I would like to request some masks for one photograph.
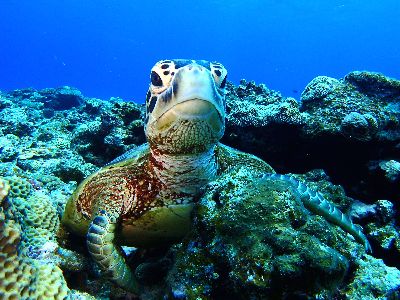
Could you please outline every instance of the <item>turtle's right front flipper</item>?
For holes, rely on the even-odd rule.
[[[102,271],[114,282],[121,287],[134,293],[138,292],[138,284],[132,271],[126,263],[125,256],[121,247],[115,244],[115,233],[117,225],[117,218],[109,214],[105,210],[101,210],[95,217],[91,223],[87,235],[87,245],[90,254]]]

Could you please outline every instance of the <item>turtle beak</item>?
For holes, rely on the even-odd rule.
[[[202,100],[211,104],[217,111],[220,117],[221,118],[225,118],[225,111],[223,99],[225,95],[221,95],[218,91],[213,78],[209,70],[195,63],[193,63],[179,69],[173,80],[172,85],[173,93],[175,100],[175,106],[185,101],[198,100]],[[200,103],[198,108],[205,108]]]
[[[188,121],[195,120],[202,120],[207,123],[208,123],[212,130],[212,131],[217,132],[223,130],[224,124],[224,120],[220,116],[220,115],[213,104],[207,101],[200,99],[194,99],[186,100],[174,106],[160,117],[155,124],[155,128],[159,131],[163,131],[169,128],[178,120],[184,120]]]

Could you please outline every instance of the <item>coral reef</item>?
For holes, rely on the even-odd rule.
[[[100,166],[133,147],[144,142],[141,117],[142,111],[141,107],[134,103],[125,103],[118,99],[112,99],[108,102],[92,98],[84,98],[78,90],[65,87],[38,91],[31,89],[14,91],[7,94],[1,94],[0,149],[0,173],[9,183],[10,189],[7,201],[9,216],[3,215],[4,224],[0,227],[7,235],[2,241],[6,251],[14,249],[11,253],[3,252],[5,266],[1,266],[5,287],[0,289],[5,298],[37,299],[41,297],[62,299],[67,296],[91,299],[90,295],[71,290],[67,287],[64,277],[68,280],[71,287],[83,286],[87,279],[87,273],[97,276],[88,259],[83,255],[65,248],[68,243],[68,236],[60,226],[60,216],[67,198],[75,188],[77,184]],[[110,285],[102,283],[105,288],[88,288],[92,295],[103,295]],[[9,267],[15,269],[15,277],[10,277]],[[28,272],[25,277],[17,272]],[[76,282],[76,273],[82,279]],[[11,229],[12,241],[8,236]],[[65,271],[63,277],[60,267]],[[96,282],[93,286],[99,286]]]
[[[1,195],[0,220],[0,298],[5,299],[64,299],[67,297],[69,290],[63,276],[61,269],[51,263],[47,264],[43,264],[38,261],[33,260],[23,254],[25,249],[21,249],[21,229],[18,222],[13,219],[12,204],[7,197],[9,187],[7,182],[1,179],[0,184]]]
[[[398,299],[400,296],[399,282],[400,284],[400,271],[396,268],[386,266],[383,261],[367,255],[365,258],[357,262],[358,267],[353,279],[346,289],[345,294],[346,299],[364,299],[368,300],[379,299]]]
[[[244,80],[237,86],[227,82],[227,125],[223,143],[263,158],[279,173],[292,173],[353,217],[354,221],[362,225],[373,249],[372,256],[364,254],[363,248],[341,229],[306,211],[299,201],[297,192],[288,184],[266,180],[253,170],[235,167],[208,186],[194,214],[193,231],[183,242],[164,249],[140,250],[125,249],[132,267],[143,287],[140,299],[219,299],[225,297],[236,299],[297,298],[340,299],[397,299],[400,291],[400,234],[399,230],[400,160],[400,81],[371,72],[352,72],[341,80],[319,75],[303,91],[301,101],[283,97],[280,93]],[[68,298],[96,299],[134,297],[101,278],[89,259],[83,241],[64,231],[60,224],[60,216],[66,201],[78,183],[101,166],[145,141],[142,119],[145,106],[113,98],[108,101],[85,97],[73,87],[40,90],[26,89],[0,94],[0,174],[4,179],[0,180],[0,299]]]
[[[355,71],[350,73],[345,76],[344,80],[354,86],[363,93],[373,97],[379,97],[377,98],[388,100],[388,102],[392,102],[396,98],[400,97],[400,81],[393,79],[387,77],[382,74],[378,73],[363,71]]]
[[[141,264],[137,269],[137,275],[145,286],[141,295],[141,299],[159,299],[165,297],[176,299],[295,299],[300,298],[317,299],[395,299],[400,293],[399,269],[393,267],[389,267],[381,260],[365,254],[361,246],[349,237],[345,232],[318,216],[309,213],[302,205],[297,192],[286,182],[265,180],[260,173],[245,167],[238,167],[222,176],[210,185],[198,205],[191,234],[180,244],[174,246],[164,255]],[[353,201],[345,195],[341,187],[332,185],[325,174],[319,171],[314,171],[297,177],[320,190],[345,211],[351,208]],[[374,215],[377,221],[394,222],[391,202],[381,200],[375,204]],[[158,270],[157,275],[153,271]]]
[[[244,127],[249,126],[255,126],[259,127],[276,124],[297,125],[301,125],[302,121],[299,109],[299,103],[293,98],[289,98],[283,99],[279,93],[267,89],[264,85],[256,86],[254,82],[247,83],[245,80],[241,80],[241,84],[235,91],[235,87],[231,84],[228,84],[227,105],[228,116],[227,114],[228,127],[232,123],[236,126]]]
[[[329,94],[334,92],[336,89],[340,89],[343,85],[339,80],[325,76],[318,76],[312,80],[305,88],[301,95],[301,100],[302,98],[303,105],[307,105],[307,102],[318,101],[323,101]]]
[[[172,291],[181,291],[190,299],[204,298],[209,299],[278,299],[299,295],[333,297],[355,259],[363,253],[362,248],[353,241],[340,229],[331,225],[318,216],[312,215],[304,208],[298,194],[288,182],[260,179],[263,174],[256,174],[245,167],[231,171],[214,182],[200,201],[192,233],[179,248],[174,269],[168,278]]]
[[[31,184],[25,179],[15,176],[6,176],[4,178],[10,186],[8,197],[12,203],[14,218],[20,226],[22,231],[21,238],[21,243],[20,247],[21,251],[28,252],[23,254],[28,255],[36,249],[42,248],[45,243],[52,242],[56,242],[57,232],[58,232],[60,223],[56,208],[51,201],[48,196],[39,191],[34,190]]]
[[[340,183],[352,196],[371,203],[373,198],[400,200],[400,188],[396,164],[392,162],[388,165],[389,161],[399,161],[400,157],[400,81],[388,78],[380,74],[365,72],[352,72],[340,80],[324,76],[318,76],[305,87],[299,103],[292,103],[292,99],[283,97],[278,93],[270,90],[262,84],[258,86],[251,82],[242,81],[239,86],[228,85],[227,105],[228,111],[226,132],[222,142],[240,149],[257,155],[270,163],[278,173],[296,172],[301,173],[317,168],[324,169],[334,181]],[[285,118],[275,114],[282,110],[286,112]],[[387,171],[390,165],[391,171]]]

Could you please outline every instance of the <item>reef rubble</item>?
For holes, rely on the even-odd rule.
[[[227,84],[227,124],[223,144],[257,155],[266,161],[279,173],[290,173],[316,190],[362,225],[373,249],[372,254],[366,254],[362,246],[340,228],[305,210],[295,190],[288,183],[267,180],[259,173],[244,166],[232,169],[207,186],[193,214],[193,230],[181,243],[158,249],[125,249],[131,265],[143,287],[140,295],[131,295],[98,276],[98,272],[90,260],[83,240],[65,231],[60,221],[65,202],[80,181],[109,161],[144,142],[143,124],[144,106],[117,98],[106,100],[85,97],[79,90],[69,87],[42,90],[26,89],[0,93],[0,298],[9,299],[51,297],[60,299],[233,299],[397,299],[400,295],[400,142],[400,81],[372,72],[351,72],[342,79],[320,76],[312,80],[302,92],[300,101],[285,97],[261,84],[242,80],[239,85]]]

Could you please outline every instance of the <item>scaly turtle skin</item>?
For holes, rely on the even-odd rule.
[[[285,180],[291,182],[301,194],[304,205],[313,212],[321,215],[349,232],[369,249],[369,244],[360,230],[336,208],[321,196],[293,178],[285,175],[277,175],[269,165],[255,156],[237,151],[219,143],[225,129],[225,88],[227,71],[221,64],[213,62],[177,59],[160,61],[151,70],[151,82],[146,99],[146,108],[145,131],[148,142],[118,158],[89,177],[81,183],[67,203],[63,217],[63,223],[72,231],[86,237],[89,252],[102,271],[112,280],[120,286],[133,292],[138,291],[138,285],[132,272],[126,264],[121,245],[141,247],[157,246],[163,243],[179,241],[190,229],[190,216],[195,200],[204,186],[232,166],[243,165],[250,166],[265,173],[272,180]]]

